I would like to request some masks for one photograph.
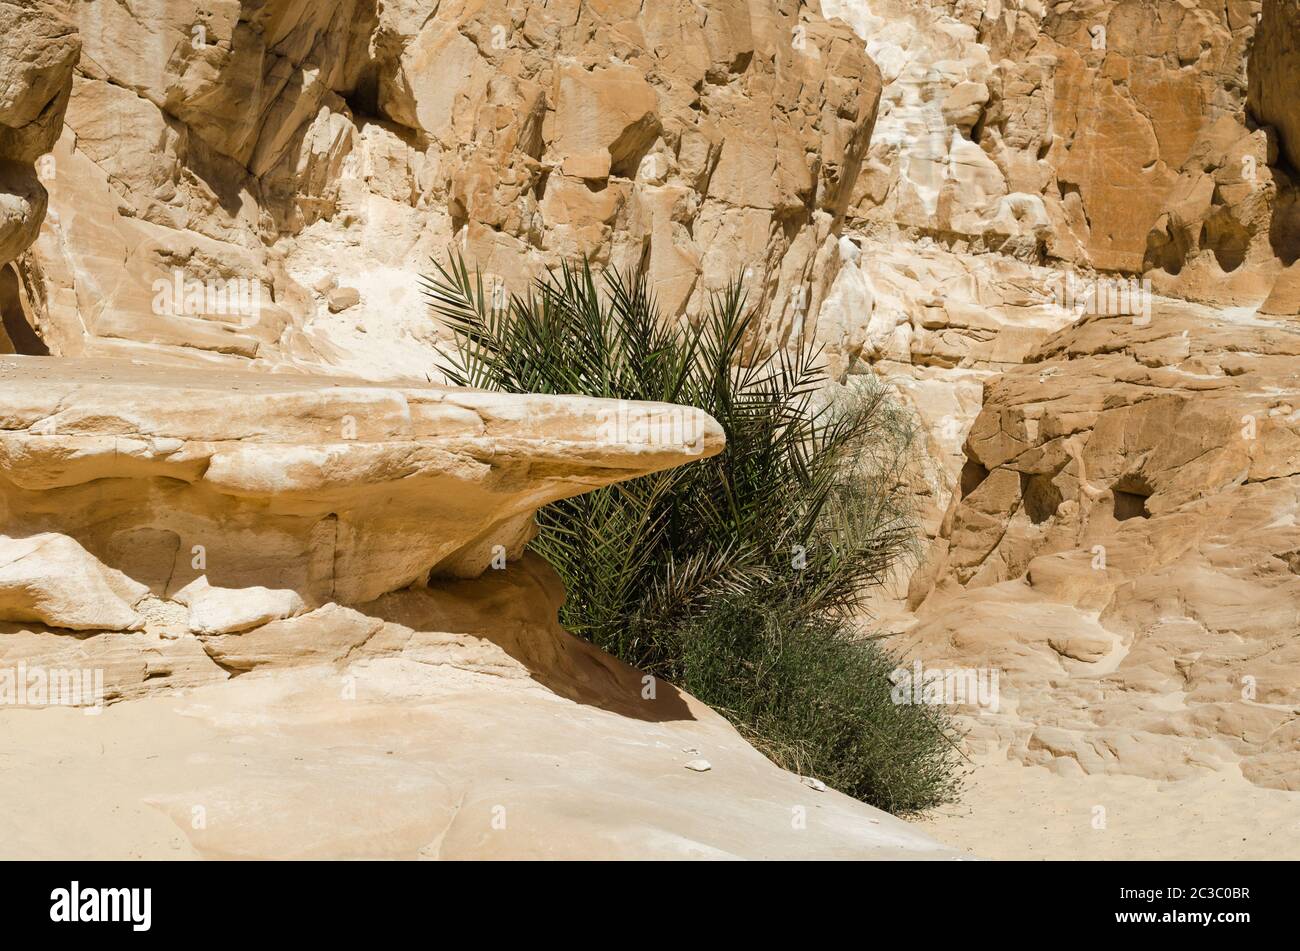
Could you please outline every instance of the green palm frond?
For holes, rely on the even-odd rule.
[[[783,763],[825,762],[878,743],[878,723],[856,723],[848,712],[795,707],[759,685],[769,676],[802,677],[790,658],[810,658],[875,673],[884,661],[841,638],[841,632],[895,565],[915,552],[916,524],[904,478],[913,436],[910,420],[889,401],[883,386],[866,384],[828,401],[824,363],[816,346],[759,351],[757,318],[737,280],[713,296],[696,321],[663,319],[644,271],[596,273],[588,261],[566,262],[506,299],[454,253],[423,284],[431,310],[453,334],[456,346],[440,368],[453,383],[501,391],[565,394],[670,402],[698,407],[714,417],[727,435],[726,449],[714,457],[554,503],[539,512],[535,549],[558,571],[569,593],[560,618],[566,626],[636,667],[677,682],[734,713],[743,728],[763,736]],[[860,781],[880,802],[897,803],[918,799],[884,774],[892,759],[870,751],[871,779]],[[937,778],[918,783],[920,800],[947,789],[942,759],[927,739],[909,736],[907,750],[925,750]],[[785,620],[728,629],[721,619],[756,612]],[[902,716],[889,721],[896,730],[932,730],[933,719]],[[708,638],[718,656],[701,654],[691,637]],[[834,728],[837,740],[812,739],[816,730]],[[722,688],[723,683],[751,685],[739,694]],[[821,638],[819,645],[800,643],[799,636]]]

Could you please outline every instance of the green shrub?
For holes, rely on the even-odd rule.
[[[567,627],[633,665],[675,683],[726,714],[777,763],[820,778],[877,806],[905,813],[947,801],[955,793],[956,750],[949,721],[934,708],[896,707],[889,697],[893,656],[854,629],[864,599],[900,559],[913,555],[916,533],[905,477],[913,426],[878,384],[863,383],[829,400],[818,352],[809,347],[752,354],[754,315],[737,283],[716,296],[699,322],[661,320],[644,275],[605,272],[600,287],[588,264],[568,265],[503,301],[456,257],[424,283],[432,308],[456,334],[457,350],[443,371],[458,384],[512,392],[559,393],[678,403],[703,408],[722,424],[727,448],[715,457],[556,503],[541,510],[536,548],[559,571],[569,594],[561,619]]]
[[[723,597],[691,620],[682,635],[682,686],[730,718],[770,759],[795,772],[816,777],[847,794],[899,815],[918,811],[955,799],[957,755],[951,727],[941,707],[894,704],[889,675],[900,663],[876,641],[865,639],[842,619],[806,614],[797,602],[773,603],[768,597]]]

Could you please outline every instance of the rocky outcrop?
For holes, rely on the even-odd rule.
[[[53,152],[52,210],[43,237],[19,268],[32,322],[55,353],[175,362],[344,370],[376,379],[433,374],[438,332],[425,313],[417,276],[453,246],[513,290],[563,258],[580,254],[621,267],[643,262],[668,313],[697,313],[711,292],[743,274],[751,299],[771,313],[769,334],[777,342],[805,328],[835,270],[834,247],[874,120],[879,88],[875,67],[847,28],[796,2],[715,0],[685,5],[640,3],[385,3],[357,0],[320,7],[275,0],[228,5],[218,12],[187,1],[133,8],[106,0],[89,0],[75,8],[86,46],[77,67],[64,135]]]
[[[1291,98],[1289,3],[1254,3],[939,3],[869,0],[826,5],[853,25],[883,72],[881,112],[843,236],[844,260],[819,314],[817,333],[841,382],[870,374],[888,381],[921,421],[916,491],[929,552],[916,571],[904,568],[872,604],[872,626],[891,632],[925,669],[1002,675],[998,709],[958,705],[976,770],[959,816],[930,819],[934,833],[996,857],[1271,856],[1272,830],[1294,813],[1297,681],[1293,512],[1300,455],[1294,425],[1296,336],[1287,318],[1300,313],[1295,185],[1285,143]],[[1008,838],[1029,816],[1035,835]]]
[[[1295,709],[1300,700],[1300,659],[1295,634],[1300,534],[1292,518],[1300,491],[1300,440],[1296,427],[1300,381],[1295,370],[1300,338],[1293,328],[1232,321],[1201,307],[1160,301],[1149,321],[1129,317],[1087,318],[1043,343],[1026,363],[987,385],[983,407],[965,442],[965,467],[929,564],[911,580],[917,623],[911,632],[928,661],[1000,668],[1008,676],[1016,712],[977,719],[983,739],[1021,762],[1048,766],[1061,773],[1114,773],[1177,781],[1203,771],[1236,770],[1261,786],[1300,791]]]
[[[43,350],[20,299],[16,274],[5,266],[35,241],[45,213],[48,196],[40,178],[50,179],[53,170],[45,156],[59,135],[69,97],[72,69],[81,47],[75,30],[67,18],[67,0],[37,0],[0,6],[0,71],[5,77],[0,89],[0,354]]]
[[[24,728],[2,731],[7,780],[0,791],[0,853],[9,858],[141,858],[576,859],[864,858],[951,859],[956,855],[898,819],[774,767],[715,712],[662,682],[656,683],[560,629],[554,618],[563,593],[548,567],[529,555],[502,571],[400,591],[353,609],[334,608],[290,634],[280,622],[228,640],[239,647],[222,654],[236,678],[219,671],[182,693],[158,691],[91,716],[52,710],[12,715]],[[133,634],[81,640],[82,655],[69,648],[64,665],[101,664],[111,677],[133,657],[154,679],[184,680],[188,658],[122,646]],[[14,665],[41,635],[0,635],[0,669]]]
[[[1269,128],[1249,130],[1237,118],[1225,117],[1201,132],[1160,217],[1147,237],[1147,273],[1155,288],[1162,293],[1214,304],[1260,308],[1267,301],[1289,263],[1300,250],[1292,177],[1278,165],[1276,134]],[[1283,301],[1275,297],[1266,309],[1277,314]]]
[[[723,446],[718,424],[694,408],[559,396],[512,396],[427,386],[388,387],[327,378],[13,356],[0,361],[0,713],[23,727],[0,731],[8,778],[0,798],[0,853],[6,857],[411,858],[724,858],[747,857],[951,858],[953,854],[899,820],[772,766],[714,711],[566,633],[556,621],[564,590],[547,564],[523,550],[536,508],[550,501],[714,454]],[[62,795],[75,786],[95,790],[89,815],[85,798]],[[83,706],[91,717],[55,707]]]
[[[383,622],[357,608],[438,578],[468,578],[508,569],[531,539],[535,509],[552,501],[714,454],[723,446],[722,430],[707,414],[686,407],[557,396],[514,396],[432,386],[386,387],[330,378],[141,366],[107,361],[12,356],[0,359],[0,652],[34,666],[106,669],[98,703],[265,667],[341,661],[382,634]]]
[[[965,0],[826,0],[824,11],[852,23],[884,74],[881,114],[850,214],[859,228],[932,236],[963,248],[996,249],[1034,260],[1052,259],[1099,270],[1141,271],[1146,231],[1155,223],[1201,128],[1225,115],[1242,116],[1245,94],[1245,54],[1253,32],[1258,0],[1178,2],[1174,0],[1106,0],[1054,5],[1031,0],[972,3]]]
[[[719,426],[701,411],[682,407],[565,397],[500,395],[435,387],[387,388],[319,378],[139,367],[103,362],[11,357],[0,363],[5,390],[0,432],[0,505],[7,535],[0,547],[0,621],[39,621],[54,628],[132,630],[145,625],[134,612],[146,596],[187,605],[193,634],[229,634],[330,603],[361,604],[439,573],[469,577],[518,556],[529,539],[534,510],[548,502],[716,453],[724,442]],[[99,577],[91,604],[80,604],[74,590]]]
[[[1258,19],[1248,59],[1249,93],[1245,109],[1221,115],[1201,128],[1147,240],[1144,267],[1158,292],[1212,304],[1255,309],[1267,314],[1294,315],[1300,312],[1300,295],[1293,263],[1300,254],[1300,217],[1293,161],[1288,154],[1289,92],[1294,86],[1294,63],[1289,60],[1294,24],[1286,23],[1288,4],[1265,2]]]
[[[1256,38],[1249,62],[1249,105],[1251,114],[1260,122],[1276,129],[1281,139],[1280,147],[1291,170],[1300,169],[1300,112],[1293,93],[1300,78],[1300,13],[1295,4],[1279,0],[1263,0]]]

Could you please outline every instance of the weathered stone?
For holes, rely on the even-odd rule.
[[[26,317],[57,355],[141,358],[155,362],[344,371],[379,380],[436,376],[440,331],[427,314],[417,277],[453,246],[515,291],[565,257],[584,253],[603,265],[648,265],[660,300],[672,313],[701,313],[713,292],[744,273],[751,301],[771,313],[777,343],[809,318],[838,261],[818,253],[840,226],[874,120],[879,88],[875,67],[845,25],[825,21],[814,10],[763,0],[752,8],[726,0],[682,6],[620,1],[595,5],[338,3],[319,8],[286,0],[228,5],[215,14],[182,0],[139,9],[95,0],[74,7],[86,44],[73,89],[43,236],[19,267],[30,292]],[[237,279],[260,289],[258,307],[178,306],[159,294],[177,275],[207,287]],[[30,201],[15,213],[12,245],[26,245],[42,210]],[[336,280],[336,291],[312,291],[325,275]]]
[[[13,357],[0,362],[0,502],[10,534],[59,531],[105,561],[142,532],[176,538],[168,559],[136,581],[169,597],[202,576],[215,589],[294,591],[308,605],[364,602],[425,578],[447,562],[464,574],[463,549],[501,544],[515,554],[524,542],[516,522],[543,504],[622,479],[714,454],[722,445],[721,429],[706,414],[689,408],[565,397],[513,396],[434,387],[386,388],[348,381],[231,371],[181,371],[107,363]],[[644,414],[646,427],[620,426],[620,414]],[[483,571],[492,559],[490,549],[473,573]],[[195,602],[190,608],[200,618],[207,612]]]

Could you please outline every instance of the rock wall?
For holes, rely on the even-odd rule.
[[[711,292],[742,275],[752,299],[769,313],[769,337],[777,344],[810,323],[836,266],[835,242],[871,131],[879,91],[878,72],[850,31],[795,0],[581,3],[433,2],[303,4],[287,0],[247,0],[218,8],[179,0],[124,6],[111,0],[88,0],[74,9],[84,40],[63,135],[49,163],[52,210],[38,244],[19,267],[32,321],[55,353],[267,368],[334,369],[380,378],[434,375],[438,330],[426,313],[416,278],[454,246],[512,291],[564,257],[582,254],[615,265],[647,264],[660,302],[669,313],[697,313]]]
[[[689,407],[458,391],[429,383],[439,338],[415,279],[450,244],[513,287],[567,256],[649,266],[660,301],[676,316],[696,313],[710,291],[743,274],[773,346],[806,331],[837,265],[837,236],[874,119],[879,78],[852,33],[795,2],[436,3],[86,2],[0,9],[5,210],[0,285],[6,332],[0,367],[0,717],[23,720],[0,744],[12,781],[0,797],[0,852],[6,857],[491,858],[955,857],[904,823],[769,763],[716,713],[559,629],[560,588],[552,571],[525,550],[539,505],[719,452],[723,433],[708,416]],[[61,795],[91,788],[95,805]]]
[[[1244,111],[1221,115],[1201,128],[1158,219],[1148,235],[1144,264],[1156,288],[1171,295],[1223,306],[1247,307],[1271,314],[1293,316],[1300,312],[1299,279],[1292,266],[1300,251],[1300,221],[1291,141],[1297,136],[1288,111],[1295,84],[1293,53],[1294,6],[1269,0],[1262,5],[1247,62],[1249,93]]]
[[[28,319],[30,307],[24,306],[15,272],[7,266],[35,240],[46,212],[47,194],[39,178],[36,163],[40,160],[43,171],[49,168],[46,156],[59,135],[69,98],[72,70],[80,49],[78,35],[69,20],[67,0],[39,0],[29,3],[0,6],[0,70],[5,78],[0,90],[0,353],[40,352],[45,348]]]
[[[1295,555],[1300,539],[1293,517],[1300,488],[1300,437],[1295,410],[1300,384],[1294,369],[1300,338],[1293,330],[1235,321],[1197,305],[1160,301],[1149,320],[1115,317],[1089,318],[1052,336],[1019,367],[986,384],[984,405],[966,440],[961,479],[928,563],[912,579],[910,595],[920,623],[912,632],[931,663],[953,659],[1003,669],[1016,692],[1015,712],[978,720],[982,738],[1022,762],[1049,766],[1063,774],[1122,773],[1160,780],[1184,779],[1200,770],[1238,770],[1257,785],[1300,791],[1295,708],[1300,699],[1300,657],[1294,632],[1300,589]]]
[[[736,736],[674,693],[671,712],[638,720],[640,680],[554,628],[554,587],[521,552],[537,505],[717,449],[717,432],[688,411],[455,393],[430,383],[444,333],[427,314],[416,277],[454,249],[510,291],[569,255],[648,267],[663,309],[685,319],[737,274],[764,315],[761,345],[822,344],[836,385],[872,374],[890,382],[922,423],[917,481],[928,555],[879,598],[872,624],[895,632],[926,665],[1002,671],[1002,711],[964,709],[972,750],[1001,767],[1040,767],[1092,791],[1096,777],[1178,784],[1209,776],[1275,791],[1300,790],[1295,758],[1298,443],[1295,316],[1299,315],[1295,4],[1284,0],[820,0],[337,2],[49,1],[0,9],[0,246],[0,350],[59,357],[0,362],[0,659],[104,668],[109,699],[129,699],[183,733],[186,714],[161,687],[199,688],[213,744],[249,698],[274,701],[276,729],[292,733],[304,717],[351,730],[355,713],[317,695],[334,670],[369,676],[375,703],[359,719],[422,717],[429,695],[464,713],[442,735],[471,766],[435,791],[447,814],[414,816],[398,795],[392,834],[377,851],[324,834],[304,854],[542,855],[568,820],[535,761],[524,803],[547,802],[533,834],[507,844],[457,820],[457,801],[488,809],[483,774],[526,769],[513,749],[464,727],[480,721],[513,732],[562,708],[561,729],[534,734],[582,786],[654,783],[670,805],[630,837],[613,806],[573,841],[656,854],[751,854],[807,786],[763,766]],[[581,741],[693,751],[703,735],[735,771],[716,794],[755,797],[741,836],[717,835],[728,804],[680,795],[681,762],[589,764]],[[246,798],[227,797],[239,819],[215,836],[184,840],[195,855],[293,854]],[[626,446],[602,424],[621,411],[694,422],[702,442]],[[177,817],[193,797],[174,775],[120,790]],[[939,853],[894,828],[853,840],[852,854]],[[881,821],[837,800],[817,847],[831,850],[854,821]],[[379,783],[419,784],[446,761],[421,748],[413,772],[374,770]],[[36,747],[23,751],[37,789],[53,767]],[[226,764],[204,774],[205,797],[227,795]],[[316,814],[331,829],[347,808],[332,799]],[[303,729],[293,749],[320,752],[321,737]],[[268,785],[287,765],[264,749]]]
[[[1274,127],[1281,138],[1280,147],[1291,170],[1300,169],[1300,111],[1292,93],[1300,76],[1300,9],[1284,0],[1263,0],[1256,41],[1249,60],[1249,105],[1251,114],[1261,123]]]
[[[920,569],[897,578],[901,604],[878,598],[873,623],[895,632],[928,668],[1001,671],[1001,712],[964,707],[972,751],[987,765],[1043,766],[1098,800],[1108,795],[1083,777],[1121,776],[1167,783],[1209,776],[1296,791],[1296,585],[1291,553],[1300,543],[1292,517],[1300,458],[1294,410],[1297,294],[1292,266],[1299,252],[1285,103],[1295,98],[1288,5],[1250,3],[922,4],[874,1],[838,4],[881,66],[884,85],[879,120],[842,242],[845,261],[820,312],[817,331],[841,380],[871,373],[890,381],[922,422],[923,468],[916,485],[930,545]],[[1019,224],[1001,215],[1011,202],[1034,210]]]
[[[1038,261],[1052,259],[1078,267],[1134,272],[1142,270],[1146,234],[1156,221],[1201,128],[1223,116],[1242,117],[1245,100],[1245,61],[1259,7],[1257,0],[1177,2],[1173,0],[1102,0],[1065,4],[1025,0],[919,2],[915,0],[828,0],[825,11],[852,24],[881,68],[885,82],[878,126],[850,215],[865,228],[934,236],[958,247],[993,248]]]

